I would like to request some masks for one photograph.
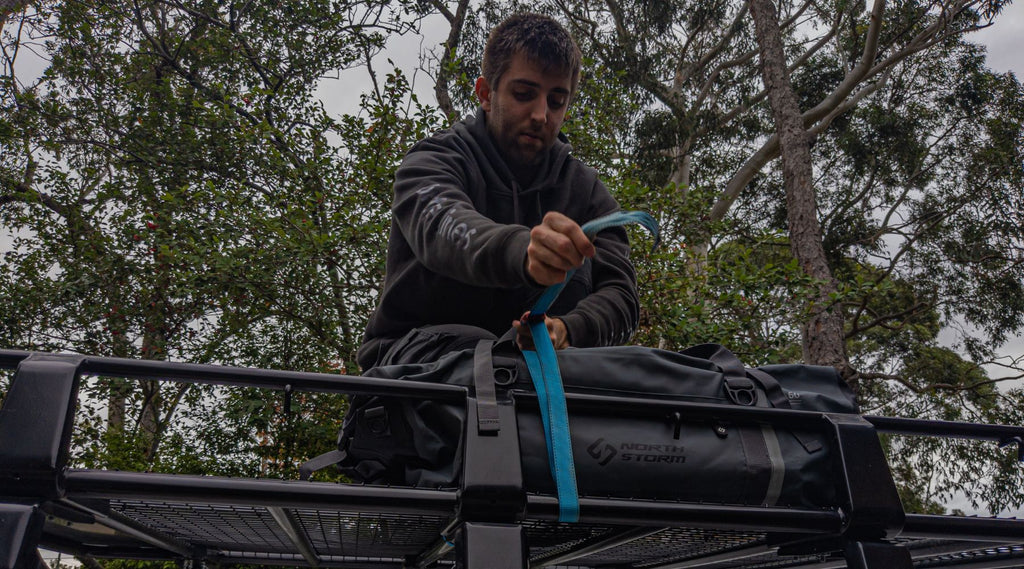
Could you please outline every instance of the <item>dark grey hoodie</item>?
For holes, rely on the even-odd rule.
[[[619,209],[595,171],[570,155],[571,148],[561,135],[544,158],[530,188],[520,187],[487,132],[485,113],[479,109],[477,114],[417,143],[407,154],[396,173],[385,281],[378,308],[372,313],[357,360],[364,369],[372,367],[391,342],[415,327],[443,324],[467,324],[487,329],[500,337],[530,307],[543,290],[525,272],[525,262],[530,230],[551,210],[562,213],[581,224]],[[577,271],[548,313],[564,320],[573,347],[591,347],[626,343],[637,325],[639,310],[635,272],[628,259],[629,247],[624,230],[611,228],[600,233],[595,240],[596,256]]]

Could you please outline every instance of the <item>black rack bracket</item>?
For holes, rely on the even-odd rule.
[[[9,392],[0,413],[0,449],[4,449],[0,465],[0,494],[11,496],[19,496],[42,499],[56,499],[63,496],[62,476],[67,464],[79,382],[79,368],[84,358],[80,356],[60,356],[38,353],[33,353],[19,363]]]

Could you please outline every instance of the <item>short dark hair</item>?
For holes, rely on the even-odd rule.
[[[492,88],[496,89],[502,76],[508,69],[515,54],[523,53],[529,61],[540,64],[545,72],[552,71],[565,72],[571,74],[571,90],[574,94],[579,81],[582,57],[579,48],[567,30],[559,23],[549,16],[533,13],[523,13],[510,16],[493,29],[488,38],[483,55],[482,74]]]

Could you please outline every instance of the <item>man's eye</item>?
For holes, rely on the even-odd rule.
[[[548,102],[549,107],[553,109],[559,109],[563,107],[566,103],[566,97],[549,97]]]
[[[534,93],[531,91],[517,91],[512,93],[516,100],[522,101],[526,101],[530,100],[534,98]]]

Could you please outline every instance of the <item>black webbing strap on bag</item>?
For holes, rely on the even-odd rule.
[[[750,381],[748,377],[756,381],[764,391],[772,407],[782,409],[793,409],[789,399],[777,380],[769,374],[756,368],[746,368],[738,358],[725,347],[717,344],[702,344],[685,349],[682,353],[709,360],[719,366],[723,373],[729,397],[736,403],[752,405],[756,403],[756,396],[748,403],[742,402],[746,386],[741,380]],[[792,431],[793,435],[809,454],[822,450],[823,445],[819,438],[811,434]]]
[[[475,347],[473,377],[476,401],[477,419],[477,427],[479,435],[496,435],[500,429],[499,413],[496,395],[492,357],[493,341],[480,340]]]
[[[751,368],[746,370],[749,375],[759,382],[764,389],[773,407],[777,408],[788,409],[792,408],[789,399],[776,379],[769,374],[761,370],[755,368]],[[793,434],[809,454],[816,452],[823,448],[822,442],[816,437],[807,434],[794,431]]]
[[[743,489],[742,501],[751,504],[775,505],[767,502],[767,494],[771,483],[772,473],[775,467],[769,454],[766,442],[762,432],[755,426],[742,426],[737,429],[745,457],[746,469],[749,477],[752,482]]]
[[[326,467],[342,462],[347,456],[346,451],[335,449],[319,455],[301,464],[299,470],[301,480],[309,480],[312,474],[317,471]]]

